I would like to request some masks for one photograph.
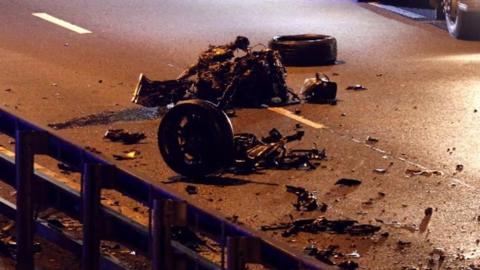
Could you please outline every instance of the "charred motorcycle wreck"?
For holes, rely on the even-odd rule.
[[[234,113],[233,109],[240,107],[254,107],[279,106],[298,103],[302,100],[286,83],[286,69],[282,62],[278,51],[266,48],[254,51],[246,37],[238,36],[234,42],[219,46],[211,46],[199,56],[197,63],[189,67],[176,80],[154,81],[141,74],[131,102],[147,107],[170,108],[161,121],[158,131],[158,144],[161,154],[168,166],[178,173],[190,177],[199,178],[234,166],[241,171],[249,171],[259,168],[274,167],[278,168],[295,167],[311,168],[315,166],[312,161],[325,159],[325,152],[317,149],[288,151],[285,145],[290,141],[302,139],[303,132],[299,131],[293,135],[285,137],[275,130],[270,131],[269,137],[259,139],[253,134],[234,134],[231,122],[227,114]],[[317,103],[335,103],[337,85],[326,77],[317,74],[316,78],[307,80],[301,91],[305,100]]]

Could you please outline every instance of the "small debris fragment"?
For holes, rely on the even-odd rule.
[[[59,170],[60,168],[60,172],[64,174],[68,174],[67,175],[71,173],[77,172],[79,171],[69,165],[64,163],[58,163],[57,166]]]
[[[101,80],[98,80],[98,83],[101,83],[99,84],[103,83],[103,80],[99,79]]]
[[[119,155],[115,154],[111,156],[115,157],[113,158],[120,161],[125,160],[132,160],[137,158],[140,154],[140,152],[135,150],[131,150],[133,151],[127,151],[123,153],[125,154]]]
[[[411,246],[411,242],[407,241],[399,240],[398,239],[397,244],[398,249],[402,250],[406,248]]]
[[[87,145],[84,149],[95,154],[102,154],[102,152],[93,147],[88,146]]]
[[[314,193],[310,192],[304,188],[303,187],[299,187],[288,185],[286,185],[287,192],[293,193],[293,194],[297,195],[297,201],[293,206],[299,211],[310,211],[319,210],[322,212],[326,212],[328,206],[324,203],[319,204],[317,201],[317,198]]]
[[[49,226],[60,230],[65,228],[65,226],[61,221],[56,218],[49,218],[51,219],[47,219],[47,222]]]
[[[457,164],[456,167],[456,171],[459,172],[463,171],[464,167],[465,166],[461,164]]]
[[[379,142],[379,139],[375,137],[369,136],[367,136],[366,141],[368,143],[375,143]]]
[[[335,184],[335,185],[350,186],[357,186],[361,184],[362,182],[360,180],[344,178],[340,178]]]
[[[3,91],[7,92],[11,92],[13,90],[10,88],[8,88]]]
[[[207,242],[199,237],[199,236],[189,229],[185,227],[174,226],[176,227],[172,227],[172,240],[176,241],[180,243],[186,247],[191,249],[195,251],[198,251],[201,246],[206,246]]]
[[[425,216],[432,216],[433,212],[433,208],[431,207],[429,207],[425,209]]]
[[[377,168],[373,170],[375,171],[373,172],[380,174],[385,174],[387,171],[387,169],[383,168]]]
[[[135,144],[146,138],[145,134],[143,133],[138,133],[140,132],[133,133],[126,131],[123,129],[108,129],[104,135],[104,139],[108,139],[113,142],[121,142],[126,145]]]
[[[359,255],[358,251],[354,250],[352,253],[346,254],[347,257],[358,258],[360,258],[360,253]]]
[[[195,186],[191,185],[188,185],[185,187],[185,191],[190,195],[194,195],[198,193],[198,188]]]
[[[360,91],[366,90],[369,89],[364,86],[360,84],[355,84],[357,85],[352,85],[347,87],[346,90],[349,90]]]
[[[343,262],[338,265],[341,268],[339,269],[348,270],[355,270],[359,268],[359,267],[358,263],[351,261],[345,261],[347,262]]]
[[[433,175],[440,176],[444,175],[443,174],[443,172],[436,170],[431,170],[413,169],[406,169],[405,173],[408,177],[419,176],[424,176],[429,177]]]

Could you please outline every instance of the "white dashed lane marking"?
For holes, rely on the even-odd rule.
[[[92,33],[91,31],[81,27],[68,22],[50,15],[46,13],[32,13],[32,15],[52,23],[62,27],[70,30],[79,34],[85,34]]]
[[[326,126],[320,123],[317,123],[308,119],[307,119],[302,116],[296,114],[286,109],[278,107],[269,107],[268,110],[269,110],[292,119],[316,129],[326,128]]]

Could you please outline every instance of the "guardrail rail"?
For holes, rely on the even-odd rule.
[[[33,241],[34,233],[81,257],[82,270],[108,269],[115,270],[125,269],[119,263],[100,253],[100,240],[113,240],[142,253],[152,261],[152,269],[221,269],[236,270],[245,269],[246,263],[258,263],[274,269],[335,269],[301,253],[294,252],[284,245],[248,228],[231,222],[220,215],[193,205],[177,194],[154,185],[116,166],[92,153],[46,130],[16,116],[0,108],[0,132],[15,139],[15,158],[0,153],[0,180],[16,188],[16,205],[0,197],[0,213],[15,221],[17,246],[16,259],[18,270],[34,270]],[[137,201],[150,209],[149,226],[144,226],[112,210],[102,206],[100,202],[100,195],[103,188],[113,189]],[[171,226],[185,226],[196,233],[201,233],[218,243],[221,248],[221,263],[215,263],[206,259],[187,247],[171,239]],[[34,170],[35,155],[46,155],[81,172],[82,176],[81,191],[77,191],[41,172]],[[34,217],[34,210],[40,206],[58,209],[83,223],[83,239],[79,241],[48,225],[47,221]],[[45,196],[38,196],[39,192]]]

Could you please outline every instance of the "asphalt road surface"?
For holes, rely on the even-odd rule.
[[[188,196],[189,200],[228,216],[236,215],[247,226],[257,229],[262,225],[289,220],[289,216],[318,217],[321,213],[299,213],[291,206],[296,196],[285,192],[285,184],[299,185],[317,191],[318,199],[330,205],[325,217],[334,219],[347,218],[382,226],[382,232],[389,232],[388,238],[301,233],[296,237],[284,238],[274,233],[268,233],[301,251],[310,242],[322,247],[337,243],[343,253],[359,252],[361,258],[351,258],[360,264],[361,269],[423,269],[433,263],[432,269],[457,269],[480,261],[478,251],[480,204],[478,198],[480,163],[479,125],[480,110],[480,43],[454,40],[443,30],[421,21],[414,21],[365,4],[347,0],[209,1],[137,1],[117,0],[25,1],[0,0],[0,106],[41,125],[105,111],[119,111],[137,106],[130,103],[131,93],[140,71],[155,79],[172,79],[197,59],[198,54],[210,44],[223,44],[231,41],[238,35],[248,36],[252,44],[265,43],[275,34],[323,33],[335,36],[338,41],[339,65],[305,68],[288,68],[288,84],[298,91],[305,79],[317,72],[324,72],[339,84],[337,106],[304,104],[284,108],[293,111],[300,108],[302,116],[326,127],[316,129],[305,124],[306,138],[292,147],[311,147],[314,143],[326,148],[328,159],[316,171],[266,171],[258,174],[194,184],[199,188],[199,195]],[[156,130],[159,120],[118,121],[110,124],[60,130],[55,132],[81,145],[97,147],[107,159],[129,147],[103,141],[102,136],[107,128],[126,128],[147,133],[147,143],[133,146],[143,154],[136,160],[116,163],[166,188],[183,193],[188,180],[179,178],[165,166],[156,148]],[[291,132],[297,121],[265,109],[243,109],[232,119],[236,132],[252,132],[262,136],[274,127],[285,133]],[[45,13],[90,31],[81,34],[33,15],[33,13]],[[405,170],[418,168],[440,170],[444,175],[406,177]],[[343,177],[360,179],[364,182],[357,188],[345,189],[334,186],[335,181]],[[364,84],[369,90],[354,93],[344,89],[351,84]],[[431,252],[436,248],[444,250],[446,258],[442,264]],[[364,143],[367,136],[377,137],[380,141],[373,146]],[[425,219],[424,210],[430,206],[434,209],[431,219]],[[375,174],[374,168],[389,168],[386,174]],[[462,172],[455,171],[458,164],[465,166]],[[399,246],[399,241],[411,243]]]

